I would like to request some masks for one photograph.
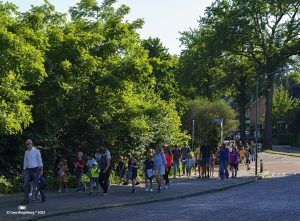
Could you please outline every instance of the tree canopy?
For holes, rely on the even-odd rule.
[[[300,40],[299,36],[300,30],[300,14],[299,9],[300,5],[299,1],[293,0],[289,1],[241,0],[217,0],[207,9],[204,17],[199,19],[199,28],[183,33],[182,43],[188,47],[183,52],[183,66],[182,70],[188,75],[187,80],[194,83],[193,85],[200,85],[204,93],[211,93],[208,85],[221,79],[222,73],[216,70],[216,61],[234,57],[234,60],[245,61],[249,69],[248,71],[244,69],[242,74],[254,72],[255,74],[252,78],[248,76],[246,79],[241,79],[235,74],[236,78],[242,81],[252,82],[254,77],[267,76],[266,84],[261,85],[266,98],[265,129],[264,144],[266,148],[271,148],[272,134],[272,99],[273,93],[274,73],[278,70],[285,67],[293,56],[299,54],[300,50]],[[243,87],[246,95],[249,88]],[[226,65],[234,67],[235,62]],[[239,76],[242,76],[240,71]]]
[[[60,158],[72,159],[77,151],[82,151],[86,154],[93,152],[100,144],[107,144],[114,156],[133,153],[139,158],[150,147],[156,143],[176,143],[189,138],[181,128],[181,120],[177,110],[177,100],[176,84],[174,77],[176,58],[168,54],[165,49],[154,55],[150,53],[163,45],[151,45],[141,40],[137,30],[142,27],[143,23],[141,19],[130,22],[124,19],[129,12],[129,8],[123,4],[118,8],[113,7],[114,1],[103,1],[102,5],[94,1],[87,1],[83,0],[70,9],[71,21],[67,21],[66,15],[57,13],[52,5],[47,1],[41,6],[34,6],[28,11],[23,13],[17,12],[16,7],[10,4],[0,4],[2,25],[0,30],[1,48],[1,74],[1,95],[2,100],[0,126],[3,137],[0,153],[13,160],[10,162],[1,158],[7,173],[21,163],[21,157],[16,158],[15,153],[22,156],[23,152],[18,153],[22,139],[29,137],[43,150],[43,154],[47,155],[45,162],[46,167],[55,169],[55,165]],[[157,77],[158,71],[166,75],[164,79]],[[11,134],[17,134],[12,138]]]

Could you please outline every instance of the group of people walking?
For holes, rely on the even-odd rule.
[[[240,143],[233,141],[227,144],[224,143],[216,150],[212,148],[206,140],[194,150],[189,147],[186,141],[181,148],[177,145],[157,145],[154,150],[149,149],[144,160],[141,165],[137,162],[136,157],[131,154],[128,155],[128,162],[124,163],[124,157],[120,156],[117,163],[114,166],[109,149],[103,145],[96,149],[96,154],[89,154],[85,162],[83,152],[78,152],[76,159],[73,162],[74,173],[76,177],[77,188],[77,192],[86,191],[86,186],[83,180],[83,175],[86,169],[90,181],[89,182],[90,195],[95,188],[98,195],[102,190],[105,197],[109,192],[110,174],[114,168],[116,174],[125,184],[131,181],[132,188],[131,193],[136,193],[136,187],[139,183],[138,178],[138,171],[142,169],[145,180],[145,191],[154,192],[153,181],[155,178],[157,185],[156,192],[160,192],[164,189],[168,189],[170,185],[170,174],[173,173],[173,178],[184,176],[190,178],[193,172],[199,178],[205,178],[214,177],[214,172],[215,164],[219,164],[219,176],[221,180],[229,177],[228,165],[233,178],[237,178],[238,164],[244,162],[247,164],[247,170],[249,167],[250,159],[254,160],[254,155],[251,151],[251,144],[245,147]],[[32,140],[28,139],[25,143],[27,147],[24,157],[24,185],[25,199],[22,204],[29,204],[29,183],[31,180],[38,189],[42,197],[42,202],[46,201],[45,191],[40,188],[43,181],[43,169],[43,165],[40,151],[32,147]],[[68,193],[68,177],[70,172],[66,160],[61,159],[57,167],[57,171],[59,183],[59,187],[58,192],[62,192],[64,188]]]
[[[236,179],[237,175],[237,171],[239,170],[239,164],[241,163],[245,163],[246,165],[247,170],[250,170],[250,166],[251,161],[255,161],[255,157],[256,155],[254,149],[254,144],[252,140],[249,145],[247,142],[245,148],[242,142],[237,143],[236,141],[232,141],[226,146],[225,142],[221,146],[221,147],[218,152],[219,160],[219,174],[221,179],[228,178],[229,176],[228,167],[228,165],[231,172],[231,177]]]

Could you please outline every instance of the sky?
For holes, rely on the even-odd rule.
[[[118,0],[117,5],[122,4],[128,5],[131,9],[130,14],[125,18],[131,21],[138,18],[144,18],[145,23],[142,29],[138,31],[143,39],[150,37],[156,37],[160,38],[164,46],[169,49],[170,54],[179,54],[181,50],[179,38],[180,38],[180,32],[189,30],[191,28],[195,28],[198,24],[197,20],[204,15],[205,8],[211,5],[214,0]],[[70,7],[75,5],[80,0],[49,0],[49,2],[55,6],[57,11],[63,12],[67,12]],[[21,11],[25,11],[29,9],[31,5],[39,5],[43,3],[43,0],[1,0],[4,2],[6,1],[11,2],[17,5]]]

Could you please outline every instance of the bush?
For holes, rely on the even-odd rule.
[[[13,193],[23,192],[23,184],[24,186],[23,180],[23,176],[19,176],[12,178],[9,179],[4,176],[0,176],[0,193],[4,194]],[[50,191],[57,190],[59,187],[58,176],[55,174],[49,173],[47,175],[46,173],[46,178],[48,185],[48,189],[46,190]],[[68,177],[68,184],[69,188],[75,188],[77,187],[76,178],[74,174],[69,172]],[[111,184],[115,184],[120,183],[120,179],[116,174],[114,170],[113,169],[110,176],[110,180]],[[89,185],[90,179],[88,175],[84,173],[83,178],[83,182],[87,185]],[[143,169],[139,169],[138,172],[139,172],[138,176],[139,180],[144,180],[144,173]]]
[[[211,101],[206,99],[198,98],[189,102],[188,107],[183,117],[183,121],[184,129],[188,130],[191,135],[192,133],[192,123],[195,119],[194,131],[195,139],[195,144],[198,145],[204,141],[202,140],[208,140],[212,147],[217,147],[220,140],[220,133],[221,129],[220,127],[220,123],[216,123],[212,122],[212,119],[217,118],[223,119],[223,124],[224,138],[228,134],[230,134],[236,126],[236,114],[232,108],[223,100]]]
[[[12,189],[12,185],[4,176],[0,176],[0,193],[9,193]]]
[[[21,192],[23,191],[24,185],[23,176],[19,176],[9,179],[11,184],[12,184],[12,188],[10,192],[10,193]]]

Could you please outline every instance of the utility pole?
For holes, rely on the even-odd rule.
[[[193,120],[192,123],[192,149],[194,152],[194,132],[195,120]]]

